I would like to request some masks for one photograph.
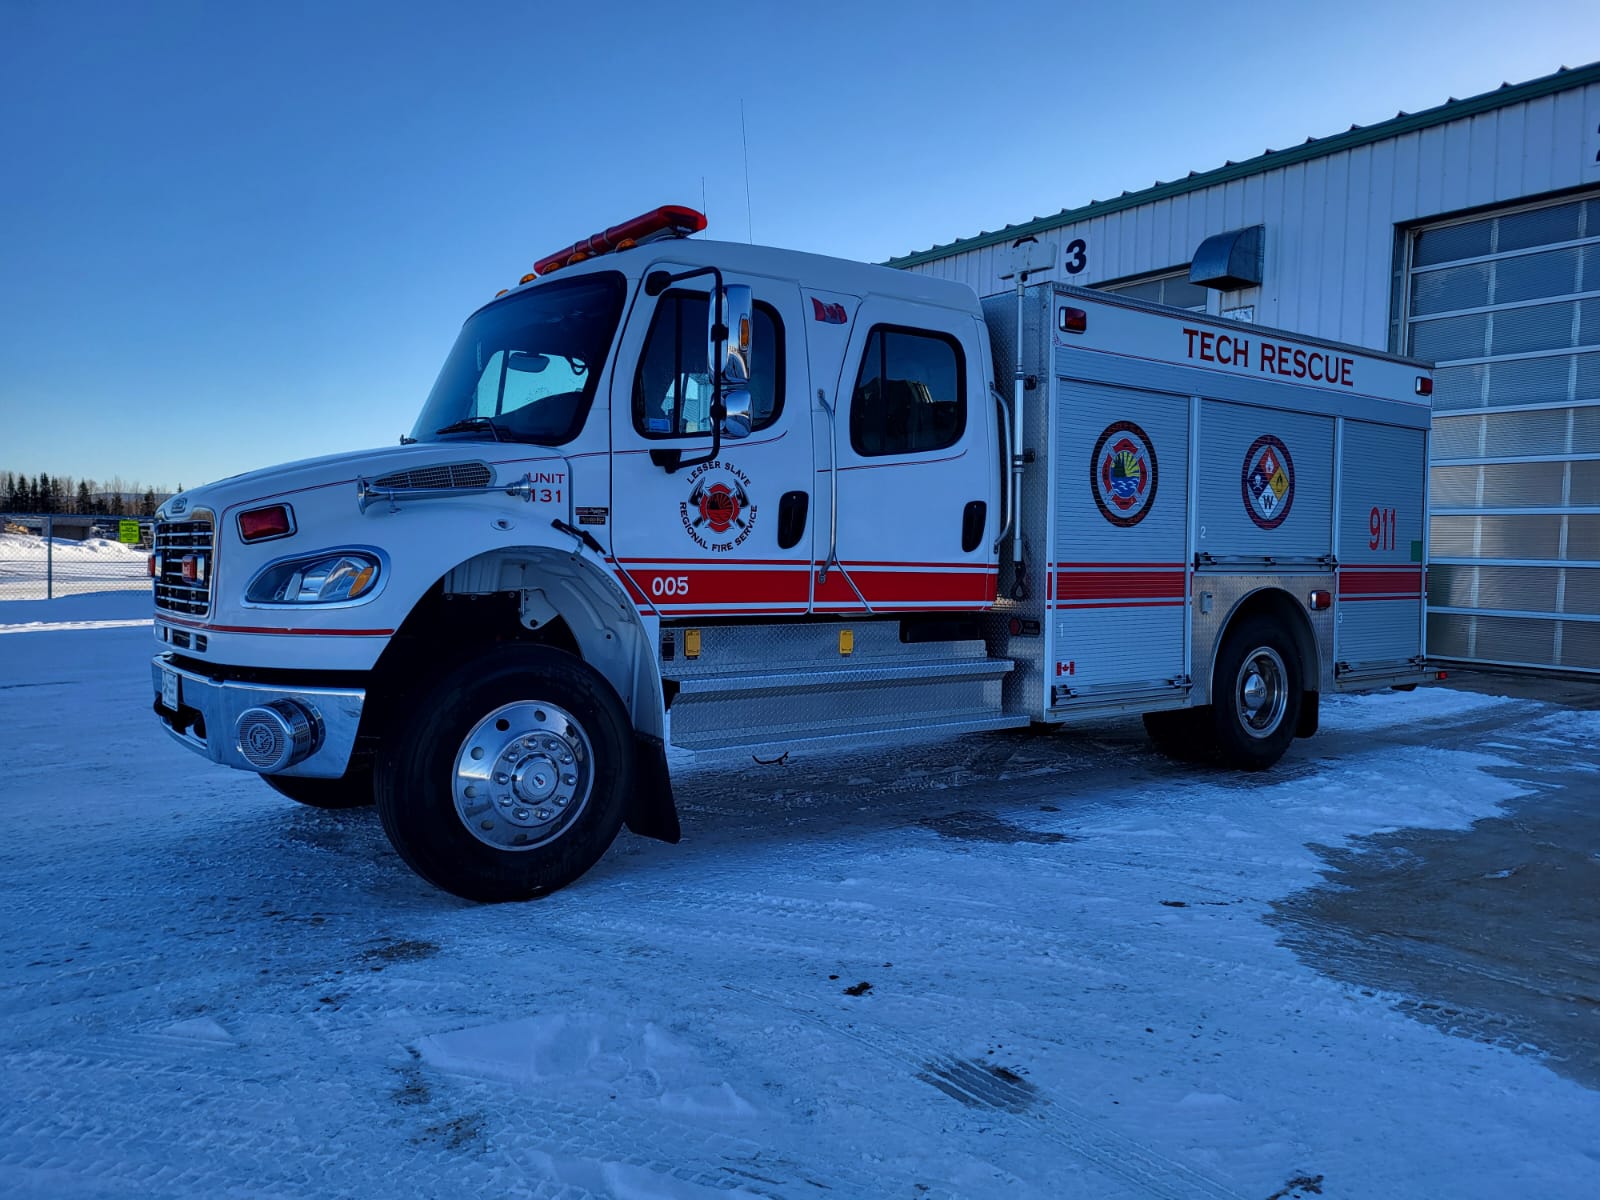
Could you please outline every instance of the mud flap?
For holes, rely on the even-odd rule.
[[[1319,726],[1319,710],[1320,692],[1307,691],[1302,694],[1302,703],[1296,729],[1296,736],[1302,738],[1311,737],[1317,733]]]
[[[682,840],[663,742],[657,738],[635,733],[634,796],[625,820],[626,827],[634,834],[675,844]]]

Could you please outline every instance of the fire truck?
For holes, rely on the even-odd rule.
[[[304,804],[332,808],[372,803],[403,861],[438,888],[484,902],[532,897],[573,882],[602,856],[622,828],[674,843],[680,836],[667,761],[728,751],[759,756],[1140,714],[1155,745],[1178,758],[1263,770],[1316,728],[1321,695],[1425,682],[1426,478],[1432,376],[1417,361],[1063,285],[1055,247],[1031,240],[1010,248],[1008,290],[984,300],[955,282],[806,253],[699,239],[703,216],[668,206],[562,248],[467,319],[409,435],[387,448],[292,463],[189,490],[161,506],[154,538],[154,714],[177,741]]]

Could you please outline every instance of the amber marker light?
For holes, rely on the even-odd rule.
[[[368,565],[359,572],[352,583],[348,595],[349,599],[354,599],[365,593],[371,586],[376,576],[376,566]]]

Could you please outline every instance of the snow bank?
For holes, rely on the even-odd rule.
[[[95,538],[80,541],[58,537],[49,539],[39,536],[10,533],[0,534],[0,560],[15,559],[36,559],[42,563],[47,555],[47,550],[52,551],[56,560],[69,559],[103,560],[109,558],[137,562],[142,568],[148,553],[109,539]]]

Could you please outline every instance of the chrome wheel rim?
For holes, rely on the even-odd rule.
[[[1268,738],[1279,728],[1287,708],[1287,671],[1282,657],[1270,647],[1259,647],[1247,655],[1238,673],[1235,692],[1237,717],[1241,726],[1248,735],[1255,738]]]
[[[453,796],[458,817],[474,838],[495,849],[513,852],[531,850],[550,844],[570,829],[588,803],[593,788],[594,764],[592,745],[585,730],[570,713],[556,705],[535,701],[521,701],[496,708],[474,725],[463,740],[454,759]]]

